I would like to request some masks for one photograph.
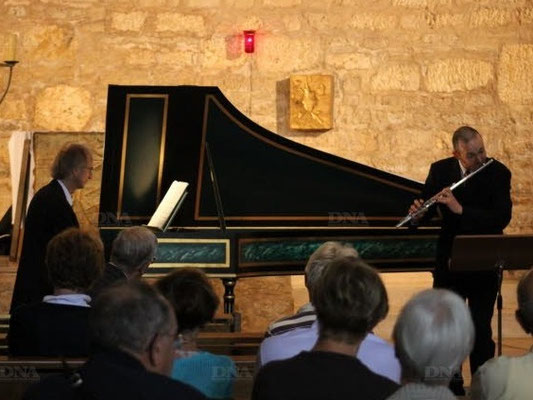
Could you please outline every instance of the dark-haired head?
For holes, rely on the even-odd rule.
[[[313,301],[319,321],[320,339],[328,339],[353,344],[363,339],[375,326],[378,322],[386,317],[388,310],[388,299],[384,285],[378,273],[361,259],[353,257],[342,257],[332,261],[325,270],[313,293]]]
[[[102,274],[104,263],[104,252],[103,245],[99,237],[87,231],[81,230],[77,228],[69,228],[52,238],[47,247],[46,262],[50,281],[55,289],[67,289],[82,293],[85,293],[94,282]]]
[[[200,328],[212,319],[219,304],[219,301],[205,274],[200,270],[193,268],[182,268],[171,273],[160,279],[155,285],[159,290],[169,301],[173,306],[179,326],[179,332],[190,331]]]

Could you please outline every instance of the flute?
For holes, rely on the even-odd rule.
[[[416,212],[410,213],[399,222],[396,226],[397,229],[402,226],[408,222],[422,214],[438,201],[438,193],[432,197],[424,202]],[[451,185],[450,190],[452,191],[482,170],[493,162],[494,158],[490,158],[477,169],[469,174],[465,176],[457,182]]]

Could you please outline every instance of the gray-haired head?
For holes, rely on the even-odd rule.
[[[358,257],[358,253],[351,245],[333,241],[329,241],[324,243],[313,252],[308,261],[305,268],[305,283],[311,298],[314,288],[320,280],[325,267],[335,258],[344,257]]]
[[[429,289],[416,295],[405,304],[397,320],[393,332],[396,354],[401,364],[403,379],[411,381],[445,385],[450,381],[454,373],[458,371],[463,361],[471,352],[474,340],[474,328],[471,316],[464,300],[456,294],[450,291],[441,289]]]
[[[521,279],[517,286],[517,296],[518,308],[516,312],[516,316],[518,321],[526,333],[533,333],[533,268],[531,268]]]
[[[112,287],[103,291],[95,300],[90,315],[90,324],[94,340],[100,345],[112,349],[117,349],[138,355],[142,354],[149,349],[151,343],[157,335],[167,335],[172,333],[174,317],[169,303],[152,286],[140,281],[133,281],[129,283]]]
[[[377,271],[359,258],[351,257],[342,257],[334,260],[327,266],[320,280],[314,289],[313,298],[319,324],[319,336],[321,340],[327,339],[343,343],[354,344],[362,340],[376,325],[380,321],[385,318],[388,311],[388,300],[385,287]]]
[[[56,156],[51,168],[51,174],[54,179],[64,180],[70,176],[75,169],[86,167],[92,159],[91,153],[88,147],[82,144],[78,144],[74,143],[63,146]]]
[[[153,260],[157,246],[157,239],[154,233],[147,228],[138,226],[140,227],[132,227],[121,231],[113,242],[110,259],[111,262],[122,269],[130,277],[140,276],[146,269]]]
[[[459,142],[462,142],[467,143],[475,137],[481,134],[475,129],[469,126],[462,126],[455,131],[452,138],[452,142],[454,150],[457,150]]]

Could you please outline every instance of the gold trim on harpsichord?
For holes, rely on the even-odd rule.
[[[225,259],[223,263],[161,263],[155,262],[151,264],[156,268],[170,268],[179,267],[192,266],[200,268],[230,268],[230,239],[206,239],[184,238],[157,238],[158,243],[190,243],[194,244],[201,243],[221,243],[225,245]]]
[[[157,198],[155,208],[159,205],[161,198],[161,187],[164,165],[166,140],[167,124],[168,112],[169,94],[163,96],[165,100],[164,102],[163,119],[162,130],[160,150],[159,164],[158,181]]]
[[[204,108],[202,127],[202,133],[200,151],[199,158],[199,162],[196,186],[196,191],[194,211],[194,219],[199,221],[199,214],[200,202],[201,190],[203,179],[203,170],[205,150],[206,140],[207,119],[208,113],[209,99],[209,95],[205,97]]]
[[[208,278],[237,278],[237,274],[231,273],[226,274],[224,273],[209,273],[208,271],[204,271]],[[161,278],[161,276],[166,274],[158,273],[144,273],[141,278]],[[181,267],[176,267],[179,268]]]
[[[126,94],[126,100],[124,122],[121,162],[117,211],[117,219],[120,220],[124,219],[139,220],[149,218],[151,216],[134,216],[128,215],[123,217],[122,214],[123,189],[124,183],[126,157],[127,141],[129,129],[130,100],[133,98],[160,98],[164,99],[163,118],[161,137],[161,141],[159,159],[159,165],[156,202],[155,206],[157,209],[161,195],[161,184],[163,171],[166,137],[168,110],[169,94]]]
[[[213,221],[218,220],[218,216],[199,216],[201,190],[203,178],[203,170],[206,139],[210,100],[233,122],[246,132],[258,139],[272,146],[282,150],[343,171],[368,178],[390,186],[396,187],[413,193],[418,194],[418,190],[396,183],[383,178],[379,178],[365,173],[324,160],[315,157],[287,147],[279,143],[277,143],[258,134],[242,123],[229,112],[217,99],[214,95],[206,95],[204,109],[202,128],[202,135],[199,162],[194,214],[194,219],[200,221]],[[311,220],[320,221],[329,220],[330,216],[303,216],[299,217],[295,216],[261,216],[224,216],[224,220],[256,220],[260,221],[275,220],[297,221],[300,220]],[[378,217],[359,217],[359,220],[379,220],[398,221],[405,215],[400,216]]]
[[[396,228],[395,226],[230,226],[226,227],[226,231],[235,231],[242,230],[246,231],[261,230],[263,231],[290,230],[296,231],[301,230],[316,230],[318,229],[327,231],[328,230],[347,230],[351,231],[360,230],[370,231],[375,230],[384,231],[382,230],[399,231],[410,229],[409,227]],[[220,231],[220,227],[216,226],[182,226],[178,227],[172,226],[167,230],[171,232],[178,229],[185,231]],[[417,231],[436,231],[435,236],[441,228],[437,226],[422,226],[417,228]],[[100,230],[117,230],[125,229],[122,227],[109,227],[101,226]]]
[[[393,239],[397,240],[412,239],[428,239],[435,238],[437,235],[389,235],[376,237],[372,235],[358,236],[346,235],[348,236],[327,236],[316,235],[312,236],[304,236],[300,237],[296,236],[278,236],[254,238],[239,238],[239,245],[242,243],[249,243],[267,241],[291,241],[298,240],[313,241],[317,240],[336,241],[346,241],[350,239],[357,240],[389,240]],[[384,228],[375,228],[380,230]]]
[[[246,217],[234,216],[224,216],[224,220],[252,220],[263,221],[274,220],[297,221],[324,221],[332,219],[328,216],[287,216],[283,217],[271,216],[250,216]],[[387,221],[397,221],[401,220],[402,216],[393,216],[389,217],[356,217],[358,218],[345,217],[344,220],[353,222],[362,221],[376,220]],[[197,218],[195,214],[195,219],[199,221],[209,221],[218,220],[217,216],[210,217],[208,216],[198,216]]]
[[[228,230],[314,230],[318,229],[325,230],[357,230],[361,229],[368,230],[388,230],[395,231],[409,229],[404,227],[398,228],[391,226],[376,227],[376,226],[320,226],[230,226],[225,228]],[[221,227],[213,226],[180,226],[179,229],[186,231],[189,230],[214,230],[219,231]],[[419,230],[439,230],[441,227],[421,226],[416,229]],[[99,230],[106,230],[125,229],[121,227],[112,227],[100,226]],[[179,227],[174,226],[170,226],[167,231],[173,231]]]
[[[384,230],[399,231],[409,229],[408,227],[397,228],[394,226],[229,226],[225,229],[229,231],[238,230],[312,230],[351,230]],[[185,230],[212,230],[219,231],[221,227],[215,226],[184,226],[178,228]],[[422,226],[417,228],[418,231],[426,230],[439,231],[441,227],[435,226],[436,227],[426,226]],[[113,228],[101,227],[100,229],[115,229]],[[169,230],[171,230],[178,227],[170,227]]]

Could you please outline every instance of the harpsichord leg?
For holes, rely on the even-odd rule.
[[[234,289],[237,282],[237,278],[226,278],[222,279],[225,290],[223,298],[224,300],[224,313],[229,314],[233,313],[234,307],[235,298]]]

